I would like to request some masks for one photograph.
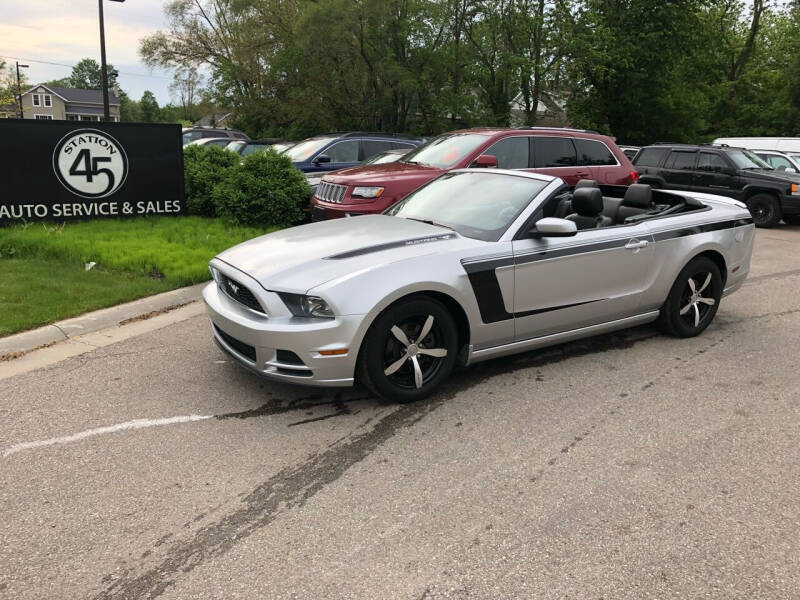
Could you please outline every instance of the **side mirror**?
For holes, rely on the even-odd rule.
[[[329,155],[325,154],[321,154],[314,158],[312,162],[315,164],[326,164],[331,162],[331,158]]]
[[[479,155],[476,159],[471,166],[482,168],[496,168],[498,165],[498,161],[496,156],[492,155]]]
[[[785,170],[786,172],[791,173],[797,173],[796,169],[795,169],[791,167],[786,167]]]
[[[574,222],[566,219],[549,217],[538,220],[531,229],[531,234],[535,237],[568,237],[576,235],[577,231],[577,227]]]

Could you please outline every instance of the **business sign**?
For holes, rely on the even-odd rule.
[[[176,215],[184,212],[183,158],[181,129],[179,125],[82,122],[8,119],[0,121],[0,160],[3,176],[0,186],[0,224],[38,220],[60,221],[78,218],[123,217],[146,215]]]

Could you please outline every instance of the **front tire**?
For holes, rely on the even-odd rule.
[[[777,198],[769,194],[756,194],[747,199],[747,206],[753,218],[754,223],[756,227],[770,228],[776,225],[782,219],[782,212]]]
[[[661,309],[659,324],[663,330],[677,337],[693,337],[703,332],[713,320],[718,308],[722,293],[722,277],[718,266],[709,258],[701,256],[690,261],[680,272],[673,285],[666,301]]]
[[[458,333],[456,323],[443,304],[431,298],[417,297],[395,303],[379,315],[366,334],[359,357],[358,367],[359,381],[381,398],[390,402],[405,403],[417,401],[433,393],[449,376],[456,362],[458,350]]]

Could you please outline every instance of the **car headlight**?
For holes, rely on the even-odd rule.
[[[334,318],[333,311],[323,299],[315,296],[278,292],[278,294],[284,303],[293,315],[298,317],[315,318]]]
[[[217,269],[210,265],[209,264],[209,269],[213,280],[217,283],[219,282],[219,275]]]
[[[368,187],[358,186],[353,189],[352,197],[367,198],[367,199],[376,198],[380,197],[384,191],[384,187]]]

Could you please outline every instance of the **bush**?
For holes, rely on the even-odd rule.
[[[219,216],[226,217],[232,224],[273,227],[289,226],[297,222],[302,216],[301,206],[308,200],[311,192],[306,176],[294,167],[290,159],[272,150],[250,154],[239,164],[228,170],[224,178],[214,189],[214,198]]]
[[[191,214],[209,217],[216,216],[216,206],[213,199],[213,191],[216,185],[224,178],[226,174],[239,160],[239,155],[210,144],[208,145],[189,145],[184,150],[184,169],[187,213]]]

